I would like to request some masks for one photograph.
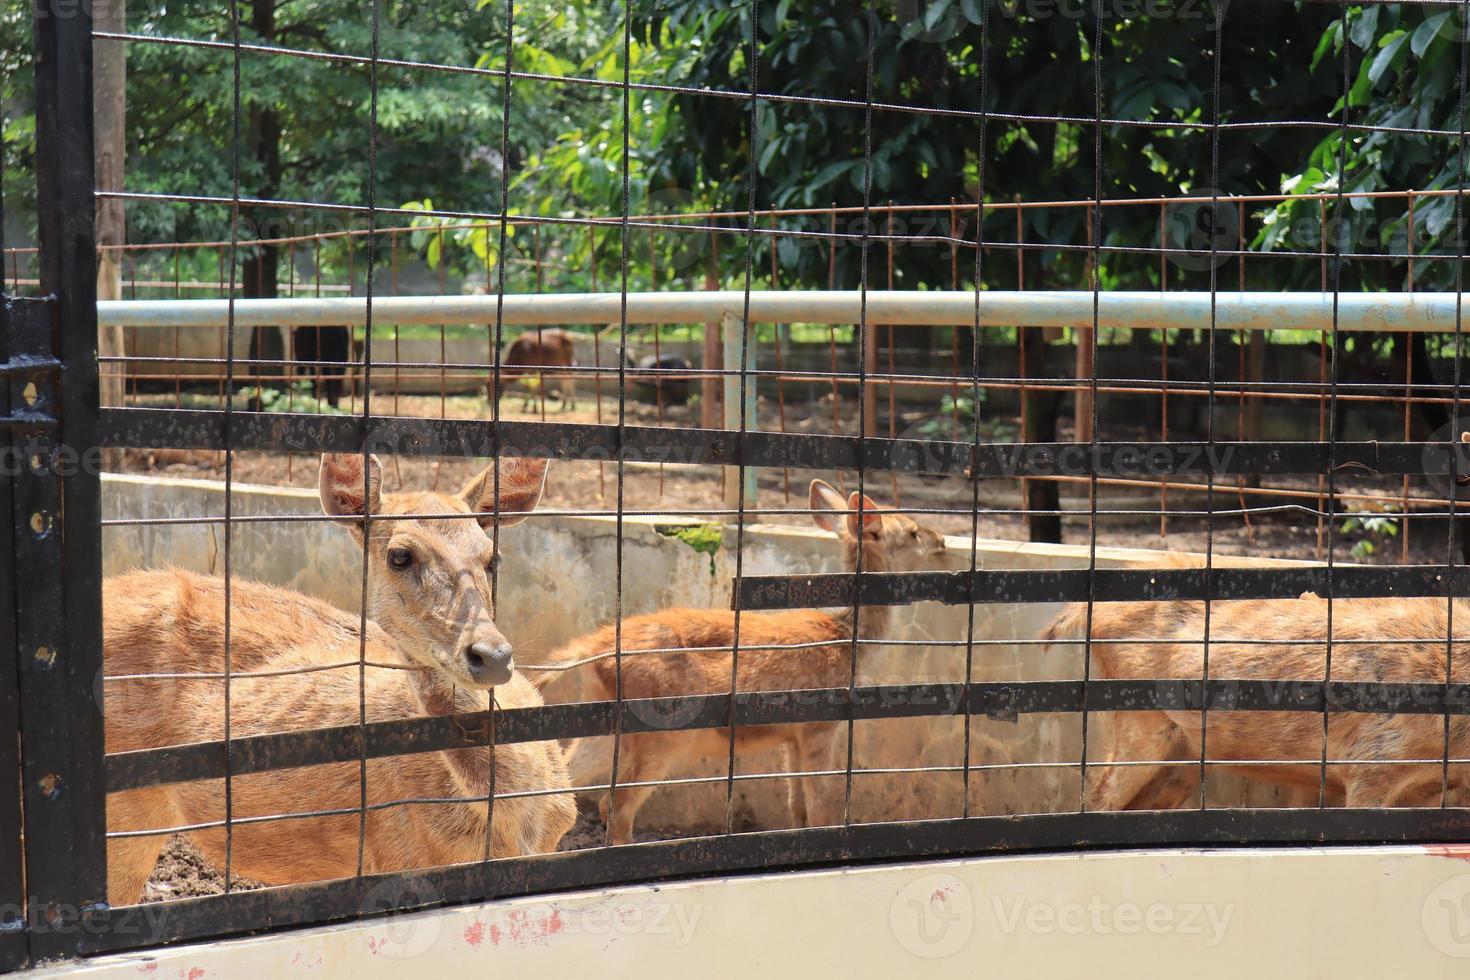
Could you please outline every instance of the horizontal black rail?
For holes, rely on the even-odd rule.
[[[623,426],[571,423],[392,417],[332,416],[234,411],[227,440],[222,410],[105,408],[101,412],[102,443],[106,446],[308,453],[370,451],[415,456],[478,457],[493,455],[818,469],[858,469],[993,478],[1099,475],[1125,477],[1184,475],[1312,475],[1334,469],[1350,475],[1443,475],[1451,473],[1450,447],[1445,444],[1405,442],[1195,442],[971,444],[967,442],[870,438],[800,433],[737,432],[683,427]]]
[[[1124,568],[877,573],[859,572],[742,576],[736,586],[742,610],[767,610],[866,605],[898,605],[931,600],[947,604],[1153,601],[1198,600],[1295,599],[1308,592],[1335,599],[1389,597],[1393,598],[1470,596],[1470,567],[1427,565],[1399,566],[1320,565],[1299,567],[1148,569]]]
[[[1470,684],[1223,680],[1125,680],[941,683],[740,693],[735,696],[735,722],[741,726],[949,716],[965,711],[999,720],[1014,720],[1022,714],[1091,711],[1175,710],[1333,712],[1470,715]],[[598,701],[498,710],[492,713],[480,712],[244,737],[227,742],[221,740],[111,754],[106,759],[107,792],[205,779],[244,774],[345,761],[488,745],[612,735],[618,701]],[[725,727],[729,714],[729,694],[623,700],[621,724],[622,734],[682,731]]]
[[[1311,808],[1085,812],[959,818],[764,832],[625,845],[265,889],[198,898],[162,906],[116,908],[97,917],[83,939],[87,955],[246,932],[356,918],[368,914],[455,905],[504,898],[714,874],[757,873],[898,860],[906,861],[988,854],[1154,847],[1268,846],[1461,842],[1470,836],[1470,809],[1323,809]]]

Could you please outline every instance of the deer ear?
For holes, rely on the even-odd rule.
[[[319,477],[319,494],[324,514],[339,517],[358,517],[379,512],[381,501],[382,467],[376,455],[369,457],[368,479],[364,480],[364,456],[356,453],[322,454]],[[351,521],[343,521],[350,527],[360,533],[362,524]]]
[[[549,459],[502,458],[472,478],[462,490],[460,496],[471,510],[484,515],[478,520],[482,527],[488,529],[497,524],[504,528],[520,523],[537,507],[542,497]],[[499,470],[499,494],[497,503],[495,472]]]
[[[872,539],[881,538],[882,516],[878,504],[869,497],[853,491],[846,504],[848,510],[847,523],[847,532],[855,538],[862,536]],[[861,519],[861,528],[859,528],[859,500],[862,508]]]
[[[842,519],[842,513],[846,508],[846,502],[839,492],[826,482],[818,478],[811,481],[809,495],[809,506],[812,511],[812,519],[816,526],[831,533],[838,534]],[[819,511],[834,511],[838,513],[820,513]]]

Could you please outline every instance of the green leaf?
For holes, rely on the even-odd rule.
[[[1315,72],[1322,60],[1328,52],[1336,48],[1341,42],[1341,20],[1335,22],[1326,29],[1317,43],[1310,65],[1310,71]]]
[[[1376,4],[1372,4],[1360,9],[1351,24],[1349,31],[1349,39],[1358,47],[1365,50],[1372,46],[1376,34],[1381,7]]]
[[[1415,57],[1422,57],[1425,51],[1440,33],[1441,26],[1452,16],[1453,11],[1444,11],[1427,17],[1413,33],[1410,45],[1411,50]]]
[[[1381,49],[1372,61],[1368,74],[1370,84],[1377,85],[1380,80],[1390,68],[1409,40],[1407,31],[1399,30],[1386,35],[1380,43]]]

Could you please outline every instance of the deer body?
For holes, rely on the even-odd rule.
[[[367,722],[486,710],[491,686],[499,707],[541,705],[535,688],[511,669],[509,646],[494,628],[487,597],[481,594],[489,543],[476,519],[385,521],[374,525],[369,548],[371,621],[364,640],[358,616],[292,591],[243,580],[232,581],[229,657],[232,674],[349,664],[335,669],[268,677],[233,677],[230,686],[230,737],[358,724],[360,719],[358,659],[404,667],[366,667],[361,696]],[[415,803],[368,810],[361,866],[369,873],[465,862],[484,857],[492,779],[496,794],[568,787],[564,754],[553,741],[370,759],[366,766],[368,807],[404,800],[480,800],[466,803]],[[362,782],[357,761],[239,776],[232,780],[231,819],[333,810],[347,813],[234,825],[231,871],[272,885],[356,874]],[[225,664],[224,582],[216,578],[169,570],[115,576],[104,584],[104,658],[107,675],[223,672]],[[107,686],[106,748],[119,752],[225,738],[224,680],[218,679],[126,679]],[[225,820],[224,783],[217,779],[125,791],[108,798],[109,831],[129,831],[204,824]],[[575,820],[575,805],[567,795],[540,795],[495,801],[490,854],[497,857],[551,851]],[[109,896],[116,905],[134,902],[151,872],[166,833],[109,841]],[[330,513],[350,514],[352,497],[362,498],[360,457],[326,457],[323,497]],[[377,498],[374,487],[372,513],[471,512],[468,502],[418,493]],[[503,473],[505,509],[530,509],[540,491],[540,474],[529,497],[524,473]],[[226,831],[212,826],[189,833],[206,857],[223,867]],[[397,550],[420,556],[402,568],[382,567]],[[454,556],[470,556],[480,578],[454,566]],[[446,581],[459,580],[461,595],[439,596]]]
[[[637,698],[726,693],[730,690],[734,612],[726,610],[668,609],[622,621],[622,697]],[[739,619],[739,652],[736,682],[738,691],[771,691],[847,687],[853,675],[853,613],[851,608],[831,613],[817,610],[742,613]],[[860,549],[864,572],[922,567],[945,549],[942,536],[865,498],[861,528],[858,523],[856,494],[846,501],[823,481],[812,481],[811,507],[844,512],[837,515],[813,514],[817,524],[840,535],[847,570],[855,570]],[[728,728],[624,735],[621,739],[618,783],[627,784],[659,780],[682,761],[728,752]],[[839,723],[812,723],[797,725],[739,726],[736,730],[736,754],[780,747],[794,771],[826,771],[837,767]],[[796,826],[828,825],[841,817],[830,780],[808,777],[788,784],[790,810]],[[656,787],[627,785],[619,788],[609,827],[613,843],[631,843],[636,815]],[[571,664],[614,650],[615,628],[607,624],[550,654],[552,664]],[[613,700],[618,693],[619,660],[606,655],[583,666],[585,700]],[[609,770],[595,771],[601,756],[579,745],[572,760],[574,782],[605,781]],[[883,637],[890,621],[887,607],[862,607],[858,617],[858,638]],[[674,647],[710,647],[708,652],[638,655],[636,651]],[[803,649],[755,649],[762,644],[827,644]],[[536,681],[544,690],[561,674],[545,672]],[[609,819],[607,798],[601,803],[604,820]]]
[[[1326,738],[1328,799],[1353,807],[1439,805],[1443,770],[1440,763],[1396,764],[1391,760],[1435,760],[1445,753],[1443,715],[1339,712],[1329,716]],[[1226,601],[1211,603],[1208,675],[1215,680],[1280,681],[1284,698],[1291,695],[1290,681],[1321,681],[1327,678],[1327,601],[1309,594],[1298,599]],[[1448,613],[1444,599],[1340,599],[1332,602],[1332,682],[1445,682]],[[1178,601],[1095,604],[1091,628],[1094,677],[1123,679],[1200,679],[1204,670],[1204,603]],[[1107,767],[1109,761],[1199,758],[1202,735],[1199,711],[1167,711],[1117,715],[1112,753],[1089,779],[1089,809],[1119,809],[1179,805],[1198,782],[1198,771],[1189,771],[1192,781],[1172,780],[1172,796],[1157,793],[1163,772],[1147,766]],[[1318,712],[1209,711],[1205,741],[1211,769],[1249,760],[1279,760],[1292,764],[1232,767],[1252,779],[1309,790],[1314,799],[1319,787],[1324,722]],[[1454,682],[1470,680],[1470,603],[1455,599]],[[1085,605],[1070,606],[1043,634],[1043,639],[1080,638],[1085,631]],[[1449,749],[1452,758],[1463,758],[1470,749],[1470,718],[1451,718]],[[1464,788],[1466,766],[1449,766],[1450,789]],[[1231,642],[1274,638],[1308,642],[1275,644]],[[1130,639],[1163,639],[1166,643],[1128,643]]]

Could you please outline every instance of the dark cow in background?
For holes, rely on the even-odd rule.
[[[347,326],[305,326],[292,329],[292,357],[299,362],[316,362],[303,365],[298,371],[305,374],[313,380],[314,395],[334,407],[338,407],[344,388],[347,366],[350,355],[350,334]]]

